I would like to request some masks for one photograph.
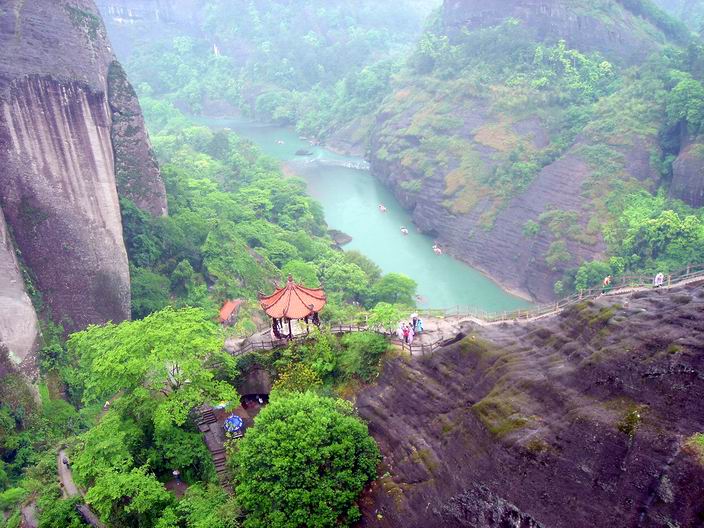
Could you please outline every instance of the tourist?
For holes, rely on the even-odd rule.
[[[602,294],[605,294],[611,285],[612,279],[611,275],[606,276],[603,281]]]
[[[654,288],[658,288],[662,286],[664,282],[664,275],[662,272],[658,272],[654,278],[653,283]]]
[[[420,318],[418,318],[416,324],[416,328],[415,330],[416,334],[419,334],[423,332],[423,326],[422,319]]]
[[[399,322],[396,333],[399,340],[403,340],[404,338],[403,332],[404,326],[403,322]]]
[[[412,345],[414,339],[415,333],[413,327],[409,326],[408,329],[408,341],[409,346]]]
[[[409,344],[410,331],[410,327],[408,325],[404,324],[403,325],[403,341],[407,344]]]
[[[409,233],[408,229],[404,226],[402,226],[401,229],[401,233],[405,236],[407,236]]]

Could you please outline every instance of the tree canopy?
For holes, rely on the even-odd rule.
[[[223,340],[218,328],[203,309],[193,308],[176,309],[168,308],[137,321],[126,321],[118,325],[110,323],[102,326],[91,326],[84,331],[72,335],[66,344],[77,365],[76,380],[83,387],[83,402],[88,403],[107,400],[120,392],[129,393],[141,388],[164,395],[157,413],[157,420],[166,424],[182,425],[192,407],[208,402],[234,399],[235,393],[229,384],[216,380],[213,371],[206,366],[215,363],[226,370],[234,371],[234,360],[222,350]]]
[[[247,514],[246,528],[279,528],[347,526],[359,519],[360,513],[355,503],[365,484],[375,477],[379,451],[373,439],[368,435],[367,428],[354,414],[349,403],[322,397],[309,392],[303,393],[273,393],[270,402],[255,419],[255,425],[240,442],[234,461],[238,483],[236,491],[240,503]]]

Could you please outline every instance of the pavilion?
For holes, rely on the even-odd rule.
[[[291,320],[304,320],[306,324],[310,323],[320,326],[319,313],[324,307],[327,301],[325,293],[322,288],[315,289],[307,288],[293,282],[293,277],[289,275],[287,283],[284,287],[276,289],[274,293],[268,296],[260,296],[261,307],[272,320],[272,330],[276,339],[293,338],[293,332],[291,324]],[[288,336],[282,333],[285,324],[288,324]]]

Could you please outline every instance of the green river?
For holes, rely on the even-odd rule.
[[[352,236],[352,241],[344,248],[357,250],[369,257],[381,267],[384,272],[400,272],[412,278],[418,283],[418,292],[422,300],[419,305],[428,308],[452,308],[459,306],[493,312],[506,311],[529,307],[528,302],[510,294],[484,275],[465,264],[447,255],[436,255],[432,248],[434,241],[429,237],[418,233],[409,215],[400,205],[389,191],[371,175],[364,160],[339,155],[321,147],[313,146],[301,139],[290,129],[231,118],[202,118],[197,121],[215,128],[228,128],[258,145],[265,153],[282,161],[307,182],[309,193],[323,204],[328,226]],[[312,152],[311,156],[295,156],[299,148]],[[400,231],[401,226],[406,226],[411,233],[404,237]],[[383,203],[388,211],[382,214],[377,207]]]

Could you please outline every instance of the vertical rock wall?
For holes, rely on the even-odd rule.
[[[21,271],[15,254],[15,250],[1,210],[0,211],[0,345],[4,344],[8,349],[11,361],[15,363],[20,363],[32,356],[39,334],[38,320],[30,299],[25,289]]]
[[[126,79],[118,79],[122,96],[109,98],[109,74],[115,60],[100,16],[92,0],[5,0],[0,7],[0,206],[24,263],[29,267],[52,317],[70,331],[83,328],[88,324],[125,320],[130,314],[130,287],[127,257],[123,240],[115,167],[117,157],[121,167],[130,173],[128,191],[137,188],[150,190],[138,204],[155,214],[165,214],[166,206],[163,184],[151,153],[138,103]],[[21,295],[14,292],[15,302],[21,302]]]
[[[12,83],[9,98],[0,104],[0,113],[5,135],[0,141],[8,151],[0,175],[2,207],[26,262],[36,276],[38,285],[53,313],[69,329],[81,328],[92,322],[119,321],[128,317],[130,301],[127,257],[123,241],[111,138],[111,117],[105,94],[93,92],[86,86],[71,82],[63,82],[44,77],[30,77]]]
[[[110,66],[108,76],[108,99],[112,115],[112,124],[111,137],[115,159],[115,170],[119,195],[129,199],[140,208],[156,216],[166,215],[167,211],[166,191],[155,156],[152,149],[136,94],[129,82],[121,65],[115,60]]]

